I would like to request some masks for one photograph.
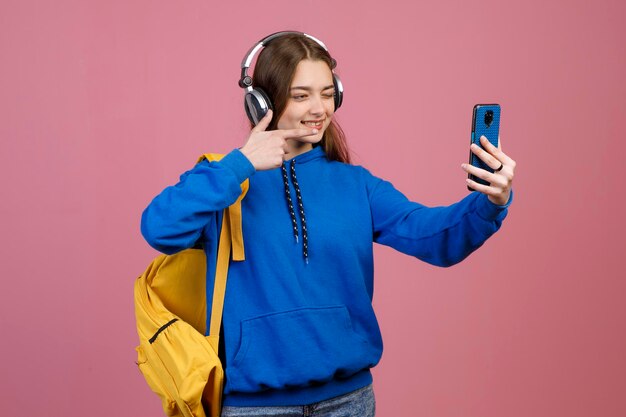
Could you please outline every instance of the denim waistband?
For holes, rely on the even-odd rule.
[[[349,416],[368,417],[374,417],[375,413],[375,400],[372,385],[370,384],[362,388],[334,398],[311,404],[300,406],[283,406],[267,407],[269,406],[251,407],[224,406],[222,412],[221,417],[258,417],[262,416],[269,417],[341,417]]]

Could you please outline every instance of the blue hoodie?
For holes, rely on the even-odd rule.
[[[150,245],[161,252],[172,254],[201,242],[207,255],[207,300],[212,298],[221,210],[235,202],[241,192],[240,183],[250,178],[250,189],[242,202],[243,230],[246,261],[230,263],[223,318],[225,383],[223,405],[246,406],[278,406],[310,404],[338,396],[363,387],[372,382],[370,370],[380,359],[383,346],[379,328],[372,305],[373,289],[373,241],[439,266],[449,266],[461,261],[498,230],[507,213],[506,206],[493,205],[483,194],[474,192],[452,206],[429,208],[409,200],[390,183],[374,176],[363,167],[328,160],[321,146],[284,162],[283,168],[257,172],[246,157],[235,149],[218,162],[203,161],[181,176],[179,183],[162,191],[143,212],[141,231]]]

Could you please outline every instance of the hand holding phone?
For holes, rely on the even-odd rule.
[[[503,152],[499,146],[500,106],[497,104],[479,104],[474,107],[473,114],[469,164],[462,164],[462,168],[468,173],[467,188],[471,191],[478,191],[486,195],[494,204],[503,205],[509,201],[516,162]]]

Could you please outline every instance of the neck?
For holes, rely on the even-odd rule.
[[[287,139],[287,143],[288,147],[286,154],[284,156],[284,160],[288,160],[293,158],[312,149],[313,145],[310,143],[306,143],[302,142],[292,139]]]

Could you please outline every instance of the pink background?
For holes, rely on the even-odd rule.
[[[161,406],[136,369],[132,284],[154,255],[139,233],[140,213],[154,195],[171,183],[203,152],[227,152],[247,137],[241,90],[237,85],[240,60],[253,43],[270,32],[287,29],[306,31],[324,40],[335,57],[347,92],[339,115],[357,162],[389,181],[414,200],[433,205],[450,204],[466,195],[461,163],[466,161],[472,105],[481,102],[501,103],[503,149],[517,161],[516,200],[500,233],[462,264],[440,270],[383,247],[376,247],[376,306],[385,342],[384,358],[374,372],[379,416],[626,416],[626,360],[624,258],[624,128],[626,96],[626,3],[617,0],[579,1],[310,1],[234,2],[133,0],[87,1],[3,1],[0,5],[0,164],[1,174],[0,403],[5,416],[159,416]]]

